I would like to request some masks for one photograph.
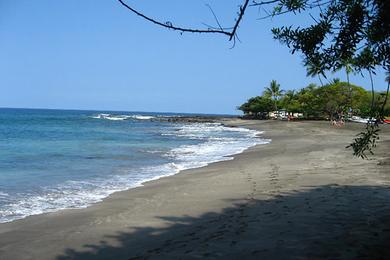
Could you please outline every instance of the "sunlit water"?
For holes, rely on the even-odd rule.
[[[181,170],[204,166],[212,162],[231,159],[230,155],[239,153],[251,146],[269,142],[257,136],[260,132],[239,128],[228,128],[218,124],[196,123],[191,124],[162,122],[156,119],[167,115],[155,113],[146,113],[46,110],[10,109],[0,109],[0,222],[6,222],[32,215],[68,208],[81,208],[102,200],[113,192],[136,187],[147,181],[174,174]]]

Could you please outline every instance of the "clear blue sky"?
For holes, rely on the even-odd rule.
[[[180,34],[153,25],[127,11],[115,0],[19,0],[0,0],[0,107],[54,108],[173,112],[216,113],[237,114],[236,107],[251,96],[259,95],[272,79],[276,79],[283,89],[297,89],[319,80],[307,77],[299,55],[291,55],[288,49],[272,39],[270,28],[285,24],[304,25],[310,18],[289,16],[259,21],[257,8],[251,8],[240,27],[239,36],[242,42],[230,50],[231,44],[225,36],[189,34]],[[179,25],[203,27],[202,22],[215,25],[214,18],[205,4],[210,3],[224,27],[233,25],[238,5],[243,1],[209,0],[193,1],[173,0],[169,1],[127,0],[141,10],[164,21],[169,20]],[[351,81],[368,89],[368,77],[354,76]],[[375,79],[377,90],[384,90],[384,75],[381,71]],[[343,79],[344,74],[335,75]]]

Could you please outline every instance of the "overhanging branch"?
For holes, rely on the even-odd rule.
[[[152,23],[162,27],[182,32],[199,33],[205,33],[222,34],[228,36],[230,41],[236,37],[237,30],[247,7],[248,7],[249,0],[245,0],[244,4],[240,7],[240,9],[235,25],[233,26],[231,31],[225,31],[220,25],[220,28],[218,29],[211,28],[207,29],[202,29],[188,28],[176,26],[169,22],[161,22],[153,18],[147,16],[131,7],[122,0],[118,0],[122,6],[123,6],[138,16]]]

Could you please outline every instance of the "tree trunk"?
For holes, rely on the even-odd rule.
[[[323,82],[322,82],[320,74],[318,74],[318,77],[322,87],[323,87]]]

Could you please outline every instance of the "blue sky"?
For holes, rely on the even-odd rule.
[[[288,16],[265,20],[257,20],[260,14],[256,8],[250,8],[239,30],[240,42],[231,50],[232,43],[224,36],[213,35],[181,34],[155,26],[132,14],[115,0],[33,0],[1,0],[0,7],[0,107],[52,108],[202,113],[238,114],[236,107],[251,96],[259,95],[272,79],[277,80],[283,89],[299,89],[312,82],[320,84],[316,78],[307,78],[299,55],[291,55],[288,49],[273,39],[270,30],[273,26],[288,25],[305,25],[310,21],[308,17]],[[240,1],[212,0],[192,1],[172,0],[168,1],[128,0],[138,9],[163,21],[170,21],[179,25],[204,28],[203,23],[216,25],[214,19],[206,4],[210,4],[224,26],[232,26]],[[353,76],[351,82],[369,89],[369,77]],[[383,72],[379,72],[375,79],[377,90],[385,89]],[[346,78],[342,73],[333,77]]]

